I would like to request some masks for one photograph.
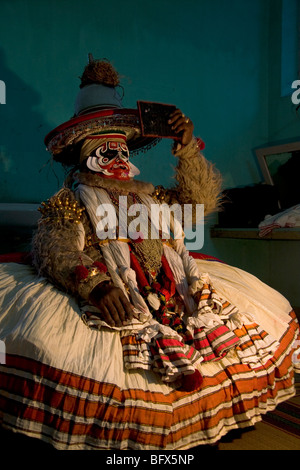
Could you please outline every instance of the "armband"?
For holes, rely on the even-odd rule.
[[[58,196],[51,198],[41,204],[41,207],[38,208],[42,215],[42,220],[50,220],[56,222],[60,222],[63,220],[67,220],[73,223],[77,224],[81,223],[82,213],[84,210],[76,200],[70,201],[68,197],[62,199]]]

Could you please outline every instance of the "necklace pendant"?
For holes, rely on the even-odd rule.
[[[149,279],[150,286],[152,282],[156,281],[157,276],[157,272],[153,271],[149,271],[148,273]]]

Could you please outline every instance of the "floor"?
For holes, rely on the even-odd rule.
[[[235,450],[300,450],[300,437],[296,437],[290,434],[288,434],[274,427],[271,428],[268,424],[261,422],[254,425],[256,426],[241,433],[237,432],[235,435],[235,432],[230,433],[222,439],[218,446],[218,451]]]

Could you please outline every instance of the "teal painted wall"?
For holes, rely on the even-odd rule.
[[[291,96],[293,89],[288,90],[288,84],[300,78],[300,0],[273,0],[273,6],[270,10],[269,58],[268,103],[269,118],[268,122],[270,142],[282,142],[299,139],[300,131],[300,114],[296,112],[296,106],[292,103]]]
[[[300,78],[299,30],[300,6],[299,0],[272,0],[270,4],[268,21],[265,25],[268,31],[267,37],[268,47],[266,67],[267,79],[262,85],[267,98],[266,102],[267,116],[266,114],[267,133],[265,144],[278,144],[300,140],[300,116],[291,100],[292,90],[288,90],[287,83]],[[299,274],[300,246],[299,241],[291,241],[235,240],[226,239],[220,240],[210,239],[209,232],[209,226],[206,226],[205,251],[219,257],[228,263],[250,272],[286,296],[294,307],[300,308],[300,293]],[[284,25],[286,32],[282,28],[282,20],[284,16]],[[291,64],[288,70],[284,69],[287,63]],[[289,33],[289,38],[284,37],[283,33]],[[294,47],[285,48],[286,44]],[[298,29],[292,29],[298,24]],[[291,54],[296,52],[296,57]],[[294,41],[298,41],[296,47]]]
[[[124,105],[135,107],[137,99],[154,100],[177,104],[194,122],[196,135],[201,136],[206,142],[205,156],[214,162],[223,174],[225,187],[243,186],[263,180],[252,150],[269,142],[295,138],[299,133],[299,120],[289,96],[281,97],[281,16],[282,0],[135,0],[109,2],[100,0],[0,0],[0,79],[6,84],[6,104],[0,104],[0,202],[40,202],[58,190],[63,180],[63,171],[58,164],[52,163],[43,143],[44,136],[51,130],[71,117],[81,74],[90,51],[97,58],[105,57],[111,60],[121,75],[125,92]],[[141,170],[141,178],[165,185],[172,183],[172,171],[175,161],[170,152],[171,142],[166,139],[146,155],[136,156],[134,162]],[[249,267],[245,252],[250,252],[246,241],[240,253],[237,243],[231,246],[210,239],[207,224],[204,250],[242,267]]]
[[[260,180],[260,174],[251,148],[265,143],[268,137],[268,97],[266,92],[268,76],[268,0],[159,0],[145,1],[133,0],[108,2],[99,0],[0,0],[1,23],[0,36],[0,79],[6,83],[6,105],[0,105],[0,202],[39,202],[55,192],[62,181],[62,170],[57,164],[51,164],[43,143],[44,136],[53,128],[71,117],[81,74],[89,51],[97,58],[108,57],[124,77],[122,83],[125,90],[124,105],[135,106],[138,99],[154,100],[177,104],[194,121],[196,134],[206,141],[206,157],[214,161],[224,176],[224,186],[251,184]],[[138,156],[135,161],[142,171],[142,179],[164,184],[171,182],[171,172],[174,160],[170,153],[170,141],[164,141],[146,156]]]

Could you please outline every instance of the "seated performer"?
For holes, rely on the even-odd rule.
[[[3,427],[48,442],[58,449],[132,449],[136,450],[187,449],[200,445],[215,443],[230,430],[254,425],[266,413],[295,393],[293,364],[298,325],[289,302],[281,295],[250,274],[204,255],[191,255],[185,247],[183,237],[174,237],[174,224],[168,237],[160,224],[157,228],[158,237],[151,236],[152,208],[162,204],[193,207],[191,219],[197,223],[194,207],[203,203],[206,216],[220,207],[221,177],[215,167],[202,156],[203,142],[193,136],[194,124],[178,108],[169,115],[168,122],[174,133],[173,153],[177,160],[174,188],[167,189],[134,179],[140,173],[131,161],[131,154],[154,145],[156,139],[143,136],[137,110],[124,109],[117,91],[119,76],[109,62],[90,59],[81,79],[81,88],[75,104],[75,117],[52,131],[46,138],[46,144],[54,159],[70,169],[63,188],[41,206],[41,217],[33,241],[31,264],[2,263],[0,267],[0,339],[6,344],[6,363],[1,365],[0,384],[0,421]],[[136,207],[141,208],[144,217],[136,220]]]

